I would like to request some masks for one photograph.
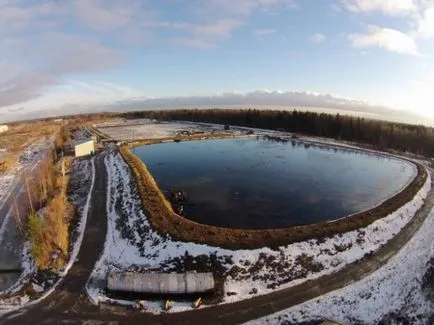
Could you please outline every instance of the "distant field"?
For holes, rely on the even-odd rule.
[[[3,159],[4,163],[0,169],[0,173],[4,173],[13,168],[19,166],[21,160],[26,160],[26,157],[32,155],[33,151],[37,151],[48,142],[55,132],[59,130],[61,125],[51,121],[49,122],[27,122],[9,126],[9,130],[7,132],[0,134],[0,159]]]
[[[130,122],[118,122],[118,120],[112,120],[112,123],[104,125],[105,124],[97,125],[98,130],[113,139],[117,140],[128,141],[142,139],[155,139],[173,137],[185,132],[189,133],[193,132],[203,132],[210,133],[223,131],[221,125],[212,126],[214,125],[206,125],[176,122],[162,122],[156,123],[149,120],[142,120],[138,119]]]

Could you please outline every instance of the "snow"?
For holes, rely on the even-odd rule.
[[[29,144],[24,145],[25,149],[19,159],[18,165],[15,167],[10,169],[3,173],[0,173],[0,209],[7,199],[13,188],[18,185],[19,176],[25,168],[29,168],[33,169],[37,166],[36,162],[39,158],[39,154],[44,151],[44,149],[48,148],[53,141],[55,137],[49,138],[44,137]]]
[[[78,237],[74,244],[69,261],[64,270],[60,274],[61,277],[64,277],[68,272],[72,266],[76,259],[78,255],[83,239],[88,216],[89,212],[91,199],[94,185],[95,181],[95,168],[94,159],[91,159],[91,170],[92,176],[90,188],[88,194],[85,205],[82,211],[77,231],[78,231]]]
[[[25,145],[25,149],[19,160],[21,166],[27,166],[34,162],[38,157],[41,152],[42,151],[50,146],[50,145],[54,139],[54,137],[50,138],[44,137],[35,141],[28,145]]]
[[[162,138],[174,136],[177,131],[184,130],[190,130],[191,126],[186,124],[176,123],[148,123],[150,124],[131,125],[107,127],[101,128],[99,130],[114,139],[121,140],[148,139]]]
[[[115,152],[106,157],[105,162],[108,173],[107,194],[107,206],[108,228],[104,251],[96,265],[87,287],[88,294],[94,303],[115,301],[106,296],[103,284],[108,270],[127,269],[135,265],[142,269],[170,269],[174,258],[181,257],[187,252],[193,256],[215,254],[226,270],[226,278],[222,303],[230,303],[251,297],[253,288],[257,289],[257,295],[265,294],[334,272],[376,250],[388,241],[403,228],[423,204],[431,185],[431,175],[413,200],[386,217],[373,223],[367,227],[338,236],[328,238],[322,242],[311,240],[280,247],[277,251],[266,248],[247,250],[230,250],[204,245],[176,241],[167,236],[161,236],[150,228],[150,224],[142,210],[139,196],[128,166],[119,154]],[[161,312],[161,302],[145,302],[147,311]],[[178,312],[190,308],[186,303],[177,303],[169,312]],[[314,266],[314,271],[300,263],[300,259],[307,261]],[[123,222],[130,235],[125,235],[118,225]],[[241,272],[231,273],[234,268],[238,268]],[[273,261],[278,262],[279,269]]]
[[[9,210],[4,219],[3,218],[3,222],[0,226],[0,243],[3,242],[3,237],[5,233],[7,230],[7,226],[9,223],[12,213],[10,208]]]
[[[74,243],[71,251],[70,258],[67,264],[61,272],[59,272],[57,281],[51,284],[47,282],[45,290],[40,284],[32,283],[35,292],[40,293],[44,292],[39,298],[32,300],[27,296],[15,296],[11,299],[0,300],[0,314],[7,313],[29,305],[35,304],[45,299],[57,288],[72,266],[76,259],[80,249],[83,238],[89,212],[92,193],[95,181],[95,169],[94,160],[92,159],[90,163],[91,165],[91,183],[88,192],[85,205],[83,207],[79,207],[81,217],[76,230],[77,232],[77,238]],[[21,290],[24,285],[29,282],[29,281],[36,272],[36,268],[30,253],[30,241],[25,241],[22,256],[22,269],[23,271],[19,279],[15,285],[7,290],[7,293],[16,293]],[[83,166],[83,170],[86,174],[87,169]]]
[[[15,182],[18,171],[15,169],[6,172],[2,174],[0,174],[0,202],[4,202],[3,201],[9,193],[10,190]]]
[[[409,242],[384,266],[360,281],[346,287],[281,312],[248,323],[245,325],[282,324],[284,320],[292,324],[306,321],[328,319],[340,320],[344,323],[376,324],[386,316],[392,314],[408,319],[411,324],[427,324],[427,320],[434,312],[434,301],[429,299],[422,286],[428,262],[434,258],[434,244],[432,240],[434,236],[434,212],[433,210],[422,226]]]
[[[195,132],[205,132],[210,133],[221,132],[225,131],[223,125],[204,123],[182,122],[157,122],[150,120],[140,120],[138,121],[134,120],[134,122],[111,124],[108,126],[102,124],[98,126],[99,130],[114,139],[128,141],[128,140],[143,139],[154,139],[172,137],[184,131]],[[240,131],[235,132],[235,128],[232,130],[224,132],[240,133]]]

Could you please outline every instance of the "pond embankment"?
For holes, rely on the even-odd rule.
[[[161,234],[168,234],[178,240],[216,246],[231,249],[247,249],[263,247],[275,247],[312,239],[321,239],[365,227],[377,220],[385,217],[412,200],[427,180],[428,175],[424,166],[411,161],[417,167],[417,175],[406,188],[374,208],[331,222],[323,222],[307,225],[287,228],[255,230],[239,229],[231,229],[201,224],[185,218],[175,213],[170,203],[161,191],[155,180],[143,162],[131,152],[129,146],[123,146],[119,149],[123,157],[130,167],[137,182],[143,209],[146,213],[154,229]]]

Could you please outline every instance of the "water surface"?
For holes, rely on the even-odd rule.
[[[338,149],[327,146],[314,145],[298,141],[281,142],[271,141],[261,137],[231,139],[195,141],[175,143],[166,143],[136,148],[133,150],[145,163],[164,193],[169,197],[171,189],[180,189],[186,192],[189,202],[183,205],[183,215],[196,222],[224,227],[254,229],[287,227],[337,219],[375,206],[404,188],[416,174],[416,168],[411,164],[398,159],[367,153],[350,149]]]

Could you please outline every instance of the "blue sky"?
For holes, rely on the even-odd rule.
[[[172,97],[219,96],[219,103],[231,104],[233,94],[244,96],[265,94],[269,104],[281,104],[269,94],[293,96],[303,94],[307,106],[335,107],[343,103],[347,105],[377,104],[434,117],[434,58],[434,1],[428,0],[140,0],[0,0],[0,117],[9,118],[21,114],[64,110],[70,112],[94,109],[109,104],[130,102],[139,104],[148,99],[165,98],[166,104]]]

